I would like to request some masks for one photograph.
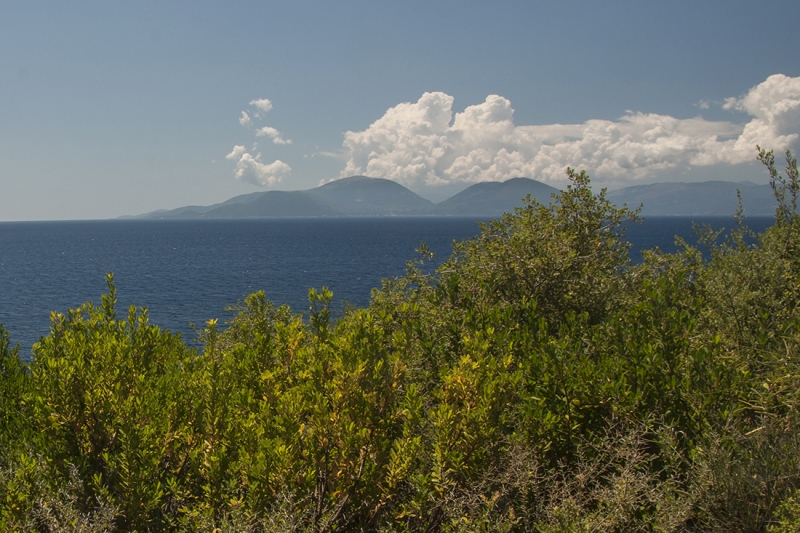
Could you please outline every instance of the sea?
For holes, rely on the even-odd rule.
[[[0,223],[0,322],[10,334],[12,344],[20,343],[22,359],[29,359],[33,343],[48,334],[51,311],[64,312],[90,300],[98,304],[106,288],[105,274],[113,271],[120,317],[125,315],[129,306],[147,307],[151,323],[180,334],[187,343],[197,346],[197,329],[215,317],[222,325],[233,316],[229,308],[260,289],[276,304],[288,304],[295,313],[308,310],[308,288],[328,287],[334,294],[334,310],[339,313],[346,305],[367,306],[372,289],[381,286],[381,280],[404,275],[408,262],[420,256],[415,251],[423,241],[436,255],[434,261],[439,263],[450,255],[453,242],[473,237],[480,232],[479,221],[473,217],[344,217],[340,218],[288,218],[189,220],[122,220]],[[640,262],[642,250],[657,247],[666,252],[676,252],[675,235],[696,244],[695,223],[728,230],[736,225],[731,217],[652,217],[626,228],[632,262]],[[773,217],[751,217],[746,224],[759,233],[774,222]]]

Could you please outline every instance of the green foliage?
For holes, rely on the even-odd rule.
[[[528,301],[536,301],[540,316],[546,317],[551,329],[556,328],[570,315],[587,314],[591,323],[602,321],[617,302],[624,280],[619,274],[620,269],[628,265],[627,250],[629,245],[624,239],[623,222],[638,220],[638,213],[624,208],[617,208],[605,198],[605,189],[596,195],[592,193],[586,173],[568,169],[567,173],[572,183],[567,190],[555,196],[552,204],[545,206],[528,198],[524,207],[484,226],[479,237],[455,245],[453,257],[442,267],[440,286],[443,300],[458,306],[474,308],[479,311],[487,306],[502,303],[517,307]]]
[[[777,523],[769,528],[770,533],[791,533],[800,530],[800,499],[795,491],[781,503],[776,511]]]
[[[30,381],[25,364],[21,360],[19,356],[19,345],[11,348],[9,335],[0,324],[0,448],[6,449],[21,437],[21,433],[27,431],[27,426],[24,414],[24,398],[30,387]]]
[[[454,255],[436,268],[426,247],[402,279],[387,280],[366,309],[349,309],[335,319],[329,289],[309,290],[310,309],[302,316],[272,304],[261,291],[245,298],[226,327],[211,319],[200,333],[201,353],[148,322],[147,311],[132,307],[118,319],[113,278],[100,302],[52,316],[50,333],[34,346],[32,362],[26,367],[0,327],[0,529],[12,531],[547,531],[789,531],[797,528],[797,490],[800,486],[800,318],[800,273],[797,163],[788,153],[785,177],[775,170],[772,153],[760,151],[779,202],[775,225],[754,241],[743,223],[719,246],[713,229],[702,230],[711,260],[686,243],[678,254],[646,253],[642,265],[629,264],[623,224],[638,220],[638,212],[610,205],[603,192],[593,194],[585,172],[567,171],[572,183],[547,206],[533,202],[484,226],[479,236],[455,245]]]
[[[183,368],[192,365],[192,354],[180,339],[149,324],[146,311],[130,309],[126,320],[116,320],[115,290],[109,274],[109,293],[103,296],[100,308],[88,303],[66,315],[52,314],[50,335],[34,345],[30,370],[36,391],[28,399],[32,426],[41,436],[43,451],[58,471],[65,475],[69,466],[75,467],[81,479],[86,480],[89,496],[108,498],[120,508],[120,527],[140,530],[162,522],[162,507],[170,485],[185,475],[181,448],[182,430],[194,419]]]

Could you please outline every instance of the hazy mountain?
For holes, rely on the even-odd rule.
[[[608,192],[607,198],[619,206],[626,202],[631,209],[643,204],[642,215],[659,216],[722,216],[734,214],[737,207],[737,188],[741,193],[745,215],[769,215],[774,214],[776,203],[770,185],[759,185],[749,182],[706,181],[693,183],[674,182],[632,186]]]
[[[302,191],[272,191],[252,193],[235,197],[221,203],[208,206],[188,206],[170,210],[159,210],[135,218],[232,218],[255,217],[310,216],[446,215],[457,215],[483,217],[498,216],[522,204],[522,199],[528,194],[544,203],[549,203],[551,194],[558,189],[527,178],[514,178],[502,183],[490,182],[475,184],[443,202],[434,204],[399,184],[387,179],[354,176],[331,182],[313,189]]]
[[[390,180],[355,176],[335,181],[313,189],[302,191],[272,191],[252,193],[231,198],[225,202],[208,206],[188,206],[166,211],[162,210],[143,215],[137,218],[232,218],[255,217],[311,216],[396,215],[429,214],[433,204],[399,184]]]
[[[322,202],[306,191],[269,191],[260,194],[248,202],[222,205],[206,212],[202,217],[207,218],[229,218],[262,217],[305,216],[331,216],[340,214]]]
[[[393,181],[385,179],[360,176],[354,176],[337,180],[304,192],[322,204],[328,207],[337,214],[352,215],[395,215],[428,214],[433,206],[432,202],[423,198],[401,185]]]
[[[558,189],[528,178],[515,178],[502,182],[486,182],[473,185],[436,205],[392,180],[355,176],[334,181],[313,189],[302,191],[276,191],[258,192],[237,196],[221,203],[208,206],[188,206],[166,211],[156,211],[135,218],[218,218],[314,216],[447,215],[456,215],[482,217],[496,217],[522,204],[522,198],[529,194],[540,202],[547,205]],[[744,182],[707,181],[696,183],[660,183],[627,187],[609,192],[607,198],[618,205],[626,203],[633,208],[643,204],[643,215],[697,216],[732,215],[737,207],[736,189],[740,189],[746,215],[772,215],[776,204],[770,186]]]
[[[122,217],[125,218],[202,218],[209,212],[225,206],[240,204],[245,204],[251,202],[265,194],[264,192],[255,192],[234,197],[224,202],[215,204],[208,206],[187,206],[178,208],[171,210],[159,210],[141,215],[130,217]]]
[[[435,205],[433,209],[433,214],[440,215],[499,216],[506,212],[512,212],[514,208],[522,205],[522,199],[529,194],[540,202],[546,205],[550,203],[552,194],[559,192],[559,190],[543,183],[527,178],[513,178],[503,182],[484,182],[473,185],[450,198]]]

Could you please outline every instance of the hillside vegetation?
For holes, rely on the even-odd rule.
[[[0,531],[364,531],[385,532],[796,531],[800,524],[800,318],[800,219],[795,210],[799,187],[796,161],[789,153],[786,175],[777,173],[771,153],[761,152],[779,202],[774,226],[755,238],[741,225],[721,244],[711,229],[702,230],[702,242],[713,250],[709,260],[687,243],[677,255],[648,252],[642,265],[630,265],[622,224],[638,215],[591,192],[587,175],[569,170],[571,185],[547,207],[534,201],[484,226],[479,236],[456,245],[453,255],[439,265],[423,245],[405,277],[385,281],[365,309],[349,309],[333,320],[329,290],[309,291],[310,309],[303,317],[270,303],[262,292],[246,298],[225,330],[212,319],[201,332],[202,350],[189,349],[180,338],[149,323],[146,309],[118,313],[112,280],[98,307],[89,303],[64,315],[53,313],[50,333],[34,346],[32,363],[26,368],[3,332],[0,343]]]

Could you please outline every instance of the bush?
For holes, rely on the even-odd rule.
[[[403,278],[386,281],[366,309],[349,309],[333,321],[329,290],[310,291],[311,312],[304,316],[270,303],[262,292],[246,297],[225,330],[210,320],[201,332],[202,352],[188,348],[179,337],[148,323],[147,312],[133,307],[118,320],[112,277],[99,307],[89,303],[64,315],[52,314],[50,333],[34,346],[32,363],[26,368],[0,328],[0,528],[7,530],[245,531],[786,531],[796,526],[800,460],[797,432],[800,369],[798,236],[796,161],[788,154],[786,178],[775,172],[773,154],[761,151],[779,201],[776,224],[751,244],[743,225],[706,260],[688,243],[679,254],[647,253],[641,266],[629,264],[623,224],[638,219],[638,212],[610,205],[603,192],[592,194],[586,173],[568,171],[573,184],[546,206],[533,201],[482,228],[481,235],[456,245],[453,256],[433,270],[427,249]]]

